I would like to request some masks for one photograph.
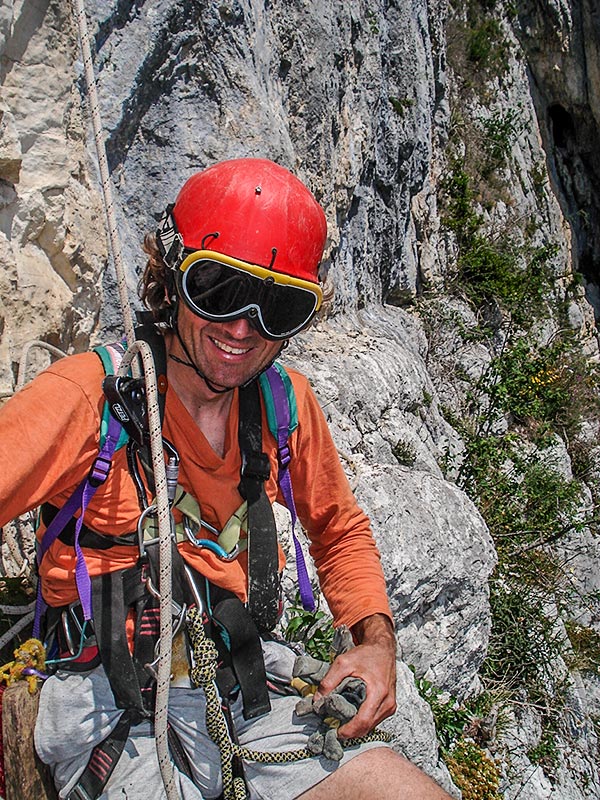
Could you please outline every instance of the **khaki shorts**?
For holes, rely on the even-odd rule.
[[[104,739],[115,726],[122,712],[115,708],[113,695],[102,666],[90,672],[79,674],[60,672],[46,681],[42,690],[34,742],[41,759],[51,766],[61,799],[66,797],[86,765],[92,749]],[[217,799],[222,789],[219,751],[205,729],[205,698],[203,689],[171,688],[169,700],[169,720],[187,754],[193,774],[193,782],[176,771],[176,780],[182,800]],[[282,752],[306,747],[307,739],[318,728],[319,720],[314,714],[299,718],[294,711],[298,698],[271,693],[271,713],[249,722],[243,719],[241,700],[232,703],[232,713],[240,744],[252,750]],[[245,775],[252,800],[292,800],[324,779],[342,765],[365,750],[385,745],[375,742],[344,750],[344,758],[338,763],[320,756],[282,765],[245,762]],[[123,753],[101,796],[103,800],[166,800],[150,722],[132,728]],[[266,660],[268,670],[274,658],[271,652]]]

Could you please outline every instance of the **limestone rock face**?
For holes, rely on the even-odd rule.
[[[564,213],[573,231],[575,263],[588,280],[587,292],[598,313],[598,295],[597,290],[600,260],[599,216],[600,210],[599,186],[600,160],[597,144],[600,125],[600,24],[595,3],[591,0],[580,2],[562,2],[558,0],[545,0],[539,3],[520,3],[518,34],[527,56],[536,90],[532,94],[548,159],[551,178]]]
[[[322,277],[335,296],[315,326],[292,342],[284,361],[309,374],[328,420],[351,484],[372,521],[386,576],[403,660],[398,663],[398,713],[385,724],[398,735],[398,747],[458,796],[440,762],[431,710],[418,696],[409,668],[461,699],[475,693],[490,634],[488,583],[496,558],[491,538],[475,506],[452,481],[465,451],[463,441],[448,421],[467,397],[468,380],[484,373],[492,355],[482,343],[460,337],[478,323],[465,301],[443,298],[438,310],[424,312],[417,300],[429,289],[443,286],[456,253],[442,223],[437,197],[446,171],[444,149],[451,131],[450,102],[459,80],[446,66],[446,0],[392,0],[384,4],[298,0],[199,0],[98,0],[87,8],[108,157],[116,199],[116,217],[132,296],[144,259],[140,244],[188,176],[219,159],[243,156],[271,157],[306,181],[327,212],[329,236]],[[38,339],[72,352],[123,332],[107,251],[104,220],[75,27],[68,0],[10,0],[0,7],[0,260],[0,394],[11,393],[25,343]],[[532,235],[535,244],[555,243],[556,293],[565,297],[572,271],[571,252],[587,280],[586,290],[572,291],[565,305],[568,324],[596,350],[593,302],[598,286],[598,199],[599,31],[593,0],[518,0],[510,26],[501,1],[497,8],[511,52],[504,82],[490,83],[488,107],[469,109],[485,117],[518,106],[523,122],[512,148],[511,194],[479,207],[489,231],[501,229],[515,216],[542,216],[543,223]],[[595,786],[594,735],[584,727],[598,710],[600,692],[592,679],[574,677],[571,697],[573,714],[584,720],[575,739],[581,743],[564,757],[556,786],[526,755],[541,739],[536,715],[510,721],[515,772],[506,772],[506,798],[583,800]],[[585,531],[586,555],[573,560],[576,581],[589,589],[598,585],[593,534]],[[35,350],[30,374],[48,362],[46,350]]]
[[[86,145],[86,136],[74,66],[77,55],[77,44],[67,4],[56,3],[40,4],[17,2],[3,5],[0,29],[2,96],[0,106],[0,250],[2,254],[0,350],[3,356],[0,371],[0,392],[13,390],[14,367],[26,342],[40,339],[67,350],[86,349],[97,318],[100,301],[98,279],[106,264],[106,236],[93,163]],[[37,369],[47,363],[47,357],[39,352],[34,360]]]
[[[310,374],[358,500],[370,516],[381,553],[403,659],[433,683],[460,696],[472,693],[477,683],[477,671],[485,655],[489,635],[488,578],[495,564],[495,551],[489,533],[474,505],[455,485],[443,479],[439,463],[448,449],[459,449],[455,432],[444,420],[435,401],[428,398],[434,391],[425,366],[425,342],[413,318],[400,309],[390,308],[375,319],[360,314],[352,324],[342,320],[319,327],[294,343],[288,360]]]

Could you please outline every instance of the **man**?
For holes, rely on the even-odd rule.
[[[235,679],[222,692],[235,736],[251,749],[280,751],[302,748],[321,722],[315,715],[299,718],[293,713],[298,698],[248,682],[244,662],[255,645],[248,631],[273,627],[268,611],[274,600],[270,574],[256,587],[263,562],[254,554],[268,534],[253,532],[263,490],[271,504],[279,497],[277,445],[267,426],[264,397],[257,406],[261,446],[268,460],[254,497],[243,488],[248,459],[240,451],[256,379],[268,369],[291,337],[307,326],[323,301],[317,273],[326,238],[325,215],[308,190],[287,170],[261,158],[225,161],[191,177],[164,215],[156,235],[145,238],[149,260],[140,286],[143,301],[162,325],[166,371],[163,434],[180,459],[174,516],[188,536],[176,544],[192,588],[208,612],[209,631],[226,628],[232,664],[224,670]],[[43,686],[35,742],[42,759],[51,765],[62,797],[85,798],[84,783],[107,753],[100,749],[127,719],[120,755],[107,782],[96,788],[103,798],[164,798],[147,710],[153,687],[148,660],[137,656],[150,611],[147,554],[137,537],[142,512],[152,500],[152,474],[143,468],[143,454],[128,447],[116,451],[108,475],[86,508],[81,543],[86,570],[92,578],[94,630],[83,622],[74,573],[78,565],[72,533],[63,531],[48,545],[39,569],[47,616],[48,641],[58,648],[57,671]],[[349,677],[364,680],[367,695],[354,718],[339,728],[339,739],[365,736],[395,709],[395,639],[379,558],[367,520],[352,496],[316,398],[301,374],[290,372],[299,425],[289,438],[290,473],[297,512],[309,536],[311,553],[336,624],[350,627],[357,645],[337,658],[319,685],[318,696],[327,696]],[[60,360],[16,396],[0,411],[2,522],[41,504],[43,508],[40,536],[89,470],[100,448],[104,368],[95,353]],[[444,791],[380,741],[346,749],[339,764],[321,756],[281,765],[246,762],[243,773],[252,798],[446,798]],[[216,798],[222,792],[218,750],[205,732],[205,695],[184,680],[171,688],[168,717],[182,756],[176,776],[183,798]],[[242,519],[240,545],[232,552],[220,553],[220,534],[236,519]],[[263,635],[264,658],[277,664],[283,646]],[[133,652],[134,671],[125,679],[126,648]],[[133,583],[137,594],[129,600],[126,587]],[[265,671],[254,663],[249,672]]]

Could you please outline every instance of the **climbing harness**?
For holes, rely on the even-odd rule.
[[[47,527],[38,550],[40,562],[57,537],[80,553],[83,546],[104,549],[117,545],[137,546],[141,557],[137,567],[98,576],[91,580],[83,570],[77,570],[81,607],[48,610],[49,627],[57,633],[59,660],[51,663],[76,671],[103,664],[119,707],[127,709],[115,736],[100,744],[104,760],[117,757],[126,728],[149,716],[151,712],[155,658],[153,637],[144,641],[138,630],[155,631],[150,620],[156,619],[156,606],[161,594],[154,586],[157,570],[155,540],[155,506],[146,502],[146,488],[138,471],[135,480],[145,501],[136,532],[115,537],[98,534],[83,524],[83,514],[72,520],[84,497],[94,492],[109,472],[112,455],[120,445],[143,447],[148,437],[145,400],[140,395],[140,383],[121,375],[124,349],[117,344],[96,349],[107,371],[118,370],[105,378],[107,404],[113,413],[103,417],[101,447],[90,473],[60,511],[45,505],[41,516]],[[263,488],[270,469],[269,460],[261,451],[262,431],[259,396],[262,392],[268,424],[278,444],[279,481],[294,522],[296,517],[288,471],[290,461],[289,434],[297,425],[297,413],[291,380],[279,364],[270,368],[256,384],[241,390],[239,442],[242,459],[239,490],[246,502],[233,518],[246,527],[250,576],[255,576],[255,592],[249,592],[248,611],[236,597],[219,590],[210,609],[209,619],[217,631],[223,631],[229,647],[220,651],[218,660],[232,665],[229,672],[220,669],[219,686],[225,698],[236,685],[240,689],[247,720],[268,712],[270,705],[258,631],[272,630],[279,614],[278,553],[273,511]],[[239,535],[230,539],[227,525],[216,542],[200,539],[193,534],[203,525],[198,504],[178,486],[176,473],[167,492],[171,506],[184,512],[184,522],[171,526],[173,568],[171,614],[175,608],[178,628],[186,615],[189,592],[181,593],[181,587],[187,585],[197,608],[209,605],[173,543],[185,536],[195,545],[221,549],[220,557],[232,558],[240,547]],[[127,608],[136,606],[137,631],[132,659],[124,633]],[[298,561],[302,592],[314,602],[303,556]],[[145,474],[149,484],[154,484],[152,468]],[[110,641],[103,640],[103,630],[112,630]],[[156,354],[158,363],[164,363],[164,357]],[[89,781],[85,770],[82,787]],[[252,537],[259,530],[258,545]],[[121,425],[128,435],[123,441]],[[297,549],[302,552],[294,531]],[[170,639],[175,631],[169,626]]]

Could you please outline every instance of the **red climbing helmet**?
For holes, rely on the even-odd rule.
[[[190,177],[180,191],[172,211],[173,219],[182,238],[184,250],[209,250],[311,282],[318,283],[318,268],[324,248],[327,230],[324,212],[304,184],[285,168],[267,159],[241,158],[218,163]]]
[[[183,185],[174,205],[167,208],[157,231],[157,241],[165,262],[174,270],[179,294],[193,312],[206,319],[219,322],[246,316],[267,338],[286,339],[306,326],[323,301],[317,272],[326,240],[326,219],[323,211],[307,188],[286,169],[268,160],[245,158],[221,162],[193,176]]]

